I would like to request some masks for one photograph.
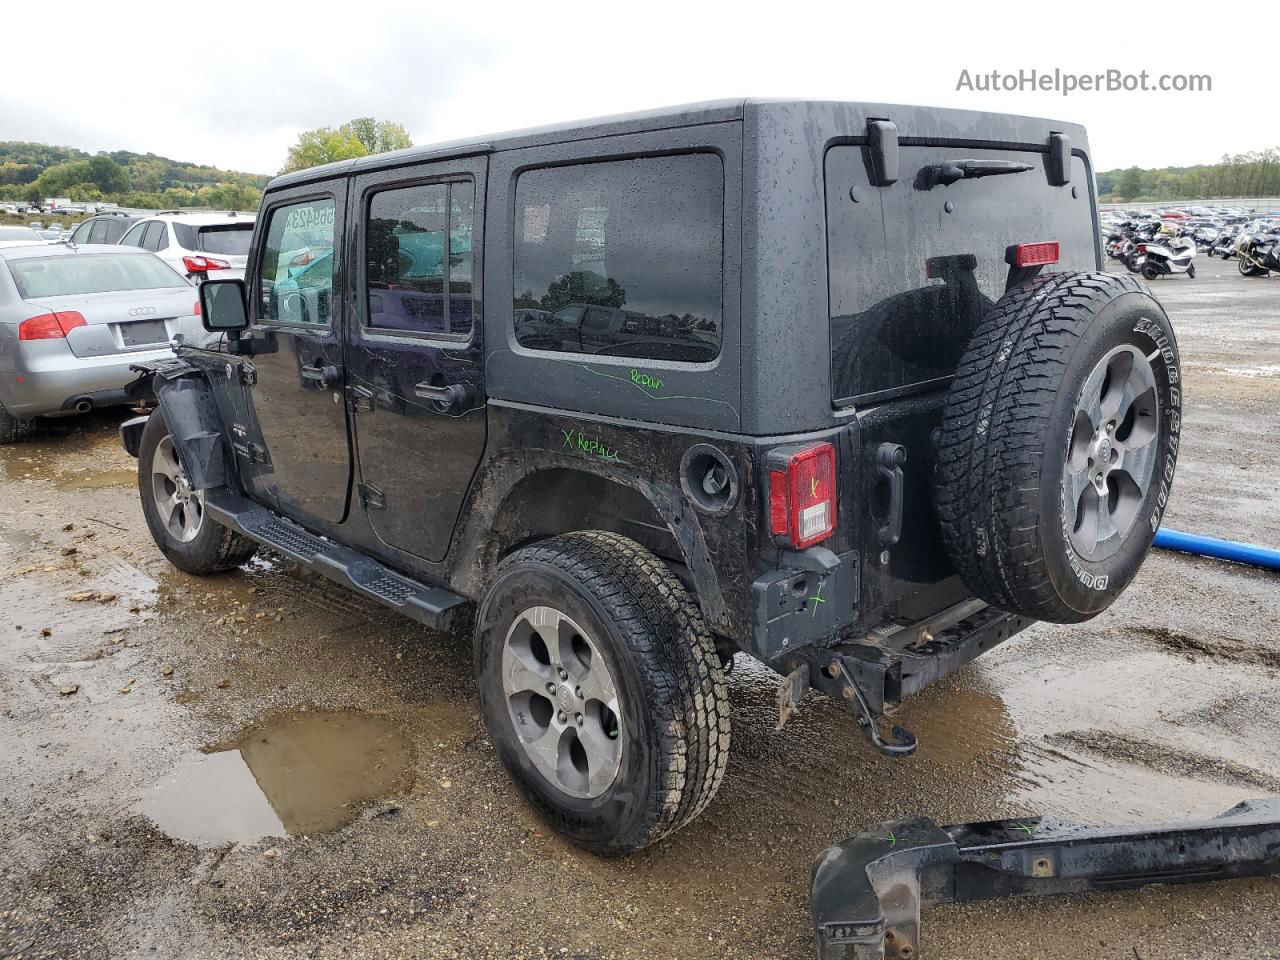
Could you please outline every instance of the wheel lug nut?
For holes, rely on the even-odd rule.
[[[557,720],[561,723],[565,723],[567,718],[565,713],[561,710],[557,715]]]
[[[578,726],[582,726],[584,722],[583,714],[579,713],[575,713],[574,718],[575,722]]]
[[[558,668],[558,674],[561,680],[567,679],[567,671],[563,668]]]
[[[574,693],[576,698],[581,699],[583,698],[582,689],[580,686],[576,686]]]
[[[554,694],[556,691],[556,685],[552,682],[547,682],[546,687],[547,691]]]

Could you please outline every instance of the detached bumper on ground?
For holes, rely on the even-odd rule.
[[[917,960],[921,957],[920,906],[1018,896],[1034,896],[1132,888],[1155,883],[1183,883],[1266,875],[1280,870],[1280,797],[1243,802],[1212,820],[1150,826],[1096,827],[1038,818],[996,821],[941,827],[925,816],[890,822],[826,849],[812,866],[811,908],[819,960]]]

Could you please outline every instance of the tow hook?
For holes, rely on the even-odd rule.
[[[828,663],[827,674],[841,683],[841,695],[854,710],[859,727],[875,749],[888,756],[899,758],[913,755],[918,745],[916,736],[898,724],[894,725],[891,732],[892,740],[886,739],[877,726],[875,716],[862,690],[841,658],[834,658]]]

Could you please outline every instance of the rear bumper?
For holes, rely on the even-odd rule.
[[[891,711],[906,699],[947,676],[1037,622],[990,606],[978,600],[966,600],[922,622],[892,628],[892,632],[874,631],[864,639],[810,652],[813,686],[841,700],[851,699],[844,689],[846,675],[856,682],[875,717]],[[846,673],[831,669],[834,661],[843,664]]]
[[[19,348],[16,354],[6,358],[6,369],[0,372],[0,400],[11,414],[21,418],[73,412],[79,399],[87,398],[92,406],[108,406],[127,402],[123,388],[138,377],[131,369],[133,364],[172,357],[172,351],[167,345],[160,349],[82,358],[74,356],[63,343],[60,350],[27,351]]]

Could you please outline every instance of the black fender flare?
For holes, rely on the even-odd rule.
[[[475,478],[470,495],[463,508],[463,515],[471,517],[456,544],[454,587],[466,595],[476,597],[482,593],[500,558],[491,532],[512,497],[525,482],[548,470],[566,470],[597,478],[629,489],[645,500],[670,532],[693,581],[697,600],[709,625],[725,624],[729,617],[721,587],[697,513],[677,485],[612,471],[576,457],[566,457],[553,452],[544,453],[532,462],[528,450],[519,455],[489,462]]]
[[[203,369],[179,358],[134,366],[141,376],[127,387],[130,396],[135,398],[154,397],[171,436],[179,459],[193,489],[204,490],[229,485],[235,473],[229,461],[229,453],[222,422],[211,386]],[[142,429],[148,417],[141,417],[124,423],[120,429],[126,450],[136,456]]]

